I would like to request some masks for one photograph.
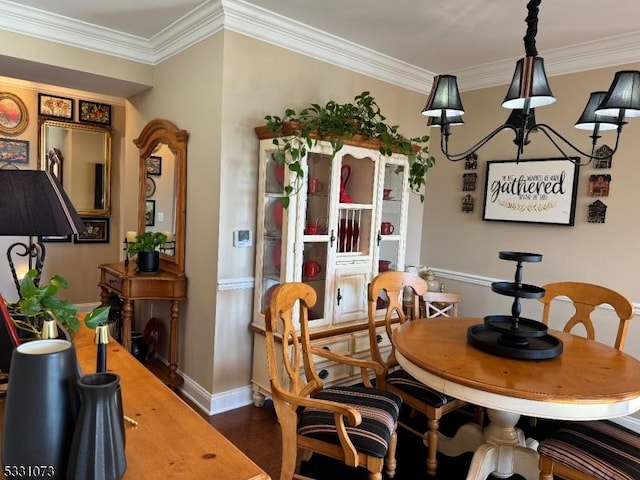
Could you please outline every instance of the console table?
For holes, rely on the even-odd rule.
[[[100,281],[98,285],[101,289],[101,301],[103,305],[107,304],[109,293],[115,293],[123,302],[123,335],[122,342],[125,349],[131,352],[131,334],[135,300],[166,300],[171,302],[171,312],[169,346],[169,383],[177,379],[179,323],[180,302],[186,299],[186,277],[182,274],[173,273],[162,269],[156,273],[139,273],[136,268],[136,263],[132,262],[127,265],[123,262],[100,265]]]
[[[206,480],[217,478],[228,480],[270,480],[270,476],[257,465],[126,351],[117,341],[111,340],[107,347],[107,370],[116,373],[120,376],[124,414],[138,422],[135,426],[125,421],[126,439],[125,451],[128,466],[123,479],[142,480],[175,479]],[[96,346],[94,342],[95,332],[83,326],[72,337],[81,369],[85,373],[95,372],[96,364]],[[0,400],[0,432],[4,417],[4,400]],[[4,478],[0,470],[0,479]]]

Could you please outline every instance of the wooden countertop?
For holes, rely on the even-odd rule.
[[[126,425],[126,447],[127,469],[124,479],[149,480],[167,479],[192,480],[218,478],[228,480],[270,480],[269,476],[227,439],[135,359],[119,344],[114,341],[108,345],[107,369],[120,375],[124,410],[125,415],[137,421],[138,426]],[[96,347],[93,341],[95,331],[82,327],[73,338],[81,369],[86,373],[95,372]],[[4,401],[0,401],[0,428],[4,417]]]

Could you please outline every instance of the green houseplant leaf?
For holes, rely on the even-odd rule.
[[[134,255],[140,252],[152,252],[154,251],[163,244],[167,242],[167,237],[164,233],[158,232],[146,232],[137,234],[136,241],[127,245],[127,251],[130,255]]]
[[[378,140],[380,153],[387,156],[397,153],[406,155],[409,163],[409,185],[412,192],[419,195],[424,202],[423,190],[426,183],[425,177],[428,171],[435,163],[434,157],[429,155],[429,136],[415,137],[406,137],[399,133],[399,126],[388,124],[375,100],[367,90],[354,97],[353,103],[340,104],[332,100],[323,105],[313,104],[297,113],[292,108],[287,108],[282,116],[268,115],[264,117],[268,129],[279,136],[272,141],[278,150],[273,156],[273,160],[280,165],[285,165],[289,171],[294,173],[292,183],[284,187],[281,203],[285,209],[289,206],[291,196],[295,195],[301,188],[304,175],[301,160],[312,147],[320,140],[326,140],[331,144],[333,156],[344,147],[344,139],[352,139],[358,135],[371,140]],[[293,132],[290,136],[282,136],[286,126]]]

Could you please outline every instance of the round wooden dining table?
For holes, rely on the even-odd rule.
[[[558,331],[549,330],[549,334],[563,341],[563,353],[556,358],[540,360],[511,359],[489,354],[470,345],[467,340],[467,331],[471,327],[485,322],[480,318],[458,318],[440,317],[409,321],[396,328],[392,337],[397,361],[405,370],[428,386],[453,397],[487,408],[489,423],[483,430],[475,424],[464,425],[453,438],[441,436],[439,440],[439,450],[446,455],[456,456],[466,451],[475,451],[466,480],[485,480],[490,473],[499,478],[508,478],[517,472],[528,480],[538,480],[537,440],[524,438],[523,432],[515,427],[521,414],[539,418],[569,420],[584,420],[607,419],[628,415],[640,409],[640,361],[614,348],[593,340]]]

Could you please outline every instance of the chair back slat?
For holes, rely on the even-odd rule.
[[[376,318],[378,299],[382,292],[387,299],[384,321],[384,325],[387,336],[391,339],[394,327],[405,322],[406,318],[403,308],[403,300],[402,295],[405,288],[409,288],[414,292],[412,305],[413,319],[418,317],[418,298],[427,292],[427,285],[425,281],[415,274],[403,272],[390,271],[381,273],[372,280],[368,287],[368,311],[370,344],[372,359],[385,366],[385,370],[397,366],[395,351],[392,344],[391,352],[387,358],[383,358],[378,346]],[[383,382],[386,374],[378,375],[378,381]]]
[[[420,316],[424,318],[429,318],[445,316],[448,317],[458,317],[459,305],[462,300],[462,294],[449,292],[426,292],[422,297],[424,304],[424,310],[420,310]]]
[[[622,294],[603,286],[580,282],[557,282],[544,285],[545,295],[538,300],[544,304],[542,319],[543,323],[549,324],[551,302],[554,298],[562,296],[567,297],[572,301],[575,308],[575,312],[565,325],[563,330],[569,333],[578,325],[583,325],[588,339],[595,339],[595,328],[591,316],[594,310],[600,305],[607,304],[611,306],[619,319],[619,323],[614,346],[619,350],[623,349],[627,333],[629,320],[634,317],[634,308],[632,303]]]
[[[317,297],[316,292],[308,285],[301,283],[287,283],[277,287],[272,296],[270,304],[267,308],[265,317],[266,321],[265,332],[267,347],[267,356],[270,379],[271,384],[283,390],[287,390],[296,395],[307,396],[322,388],[322,381],[317,375],[310,352],[310,342],[308,324],[308,310],[315,305]],[[297,303],[300,328],[299,334],[295,328],[294,319]],[[301,374],[303,367],[305,376]]]

